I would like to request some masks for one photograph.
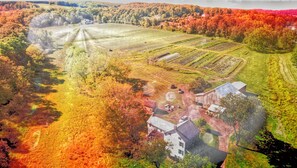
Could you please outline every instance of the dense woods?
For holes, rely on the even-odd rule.
[[[204,34],[208,36],[225,37],[233,40],[237,42],[246,42],[251,49],[261,52],[274,52],[278,50],[281,51],[290,51],[294,48],[297,36],[295,29],[297,21],[295,16],[289,15],[280,15],[264,12],[260,12],[252,10],[239,10],[215,9],[206,9],[203,10],[203,15],[199,15],[195,17],[191,16],[184,18],[172,19],[174,20],[162,23],[163,28],[173,30],[180,30],[184,32],[191,33]]]

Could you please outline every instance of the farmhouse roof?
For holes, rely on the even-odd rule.
[[[227,109],[225,108],[215,104],[211,104],[209,108],[208,109],[209,111],[217,113],[222,113]]]
[[[217,87],[218,88],[215,88],[216,93],[221,97],[224,97],[231,93],[232,94],[238,94],[242,93],[230,83],[228,83],[230,82],[226,83]]]
[[[172,130],[173,130],[175,125],[170,122],[169,122],[158,117],[152,115],[148,120],[147,122],[150,124],[151,124],[156,127],[166,132]]]
[[[181,137],[184,138],[184,137],[187,138],[183,140],[186,140],[184,141],[191,140],[196,137],[198,136],[199,132],[198,128],[196,126],[192,121],[193,120],[188,120],[184,122],[178,124],[176,129],[179,135],[183,134],[182,135]]]
[[[176,125],[176,126],[173,130],[166,132],[169,133],[175,133],[175,132],[186,142],[187,142],[198,136],[199,132],[198,128],[195,125],[191,120],[187,120],[185,121],[180,123]]]
[[[246,84],[240,81],[235,81],[237,82],[233,82],[232,84],[235,88],[239,90],[245,87],[246,86],[248,86]]]

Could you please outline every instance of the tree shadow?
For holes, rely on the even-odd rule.
[[[57,90],[53,88],[54,86],[59,85],[64,83],[64,79],[60,79],[57,77],[63,74],[60,72],[58,67],[52,63],[55,60],[52,58],[46,57],[43,64],[38,66],[37,67],[37,72],[33,79],[34,79],[33,84],[34,85],[33,90],[32,88],[33,93],[31,97],[31,101],[36,105],[29,105],[28,110],[28,114],[24,119],[25,122],[27,126],[48,125],[55,121],[57,121],[59,117],[60,117],[62,113],[55,108],[55,103],[45,99],[43,95],[48,95],[48,94],[57,92]]]
[[[258,149],[258,152],[262,153],[268,156],[270,164],[275,166],[278,167],[295,167],[297,159],[297,151],[294,147],[289,144],[279,140],[275,138],[274,137],[270,132],[266,130],[261,134],[261,138],[257,140],[256,145]]]
[[[209,129],[208,129],[205,131],[213,135],[218,136],[222,136],[221,133],[215,130]]]
[[[53,58],[46,58],[44,62],[44,64],[40,65],[36,68],[36,75],[33,77],[32,82],[34,86],[34,92],[37,94],[46,94],[54,92],[56,92],[56,90],[52,88],[54,87],[52,86],[62,84],[64,83],[64,79],[60,79],[56,76],[62,75],[62,73],[59,73],[58,70],[59,70],[57,66],[52,64]],[[54,77],[52,72],[56,72]]]
[[[201,140],[197,140],[196,142],[189,150],[190,153],[200,155],[202,157],[208,157],[211,162],[217,165],[217,167],[220,167],[224,161],[227,156],[227,153],[223,151],[217,149],[208,145]]]

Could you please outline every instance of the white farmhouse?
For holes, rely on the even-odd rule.
[[[191,148],[198,139],[199,131],[197,127],[195,125],[190,119],[186,118],[184,118],[176,125],[172,123],[153,115],[152,115],[147,122],[148,124],[148,135],[150,135],[153,131],[157,131],[163,135],[164,139],[164,141],[168,143],[167,147],[170,151],[170,156],[182,159],[185,155],[189,148]]]

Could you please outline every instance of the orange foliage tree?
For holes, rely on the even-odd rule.
[[[101,106],[100,113],[100,126],[104,128],[104,134],[105,143],[101,145],[104,152],[119,155],[124,155],[130,157],[132,157],[135,151],[138,147],[140,142],[146,134],[146,121],[148,117],[146,116],[145,109],[141,101],[141,94],[137,93],[134,93],[130,85],[126,84],[122,84],[117,82],[111,77],[106,77],[106,79],[101,85],[99,90],[98,88],[99,96],[98,101]]]

